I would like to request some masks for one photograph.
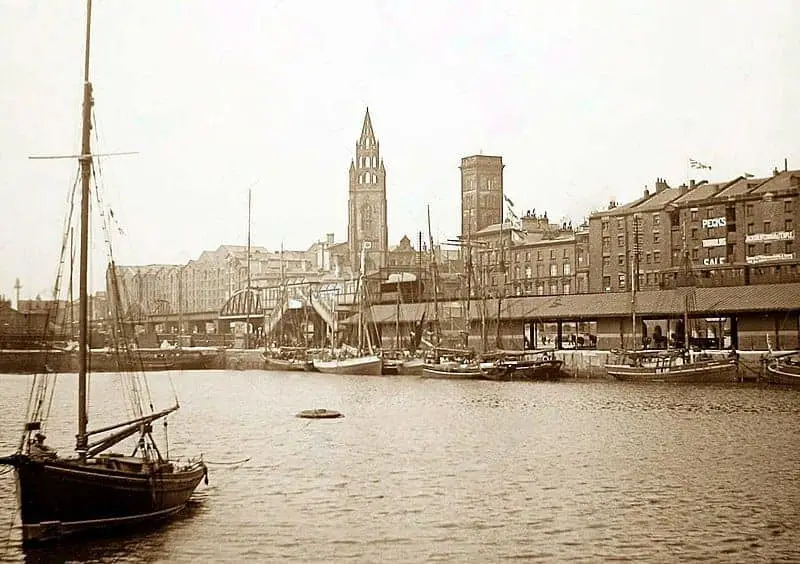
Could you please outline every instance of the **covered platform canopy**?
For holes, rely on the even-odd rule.
[[[690,296],[690,316],[709,315],[800,311],[800,283],[701,288],[682,288],[636,292],[636,314],[645,317],[674,317],[683,315],[686,308],[686,297]],[[630,292],[620,293],[576,294],[543,296],[509,297],[502,300],[500,311],[500,320],[544,319],[549,320],[567,319],[571,320],[624,317],[632,313],[632,296]],[[426,320],[434,319],[433,302],[399,305],[399,322],[419,322],[427,310]],[[380,304],[370,307],[368,316],[374,324],[396,323],[398,305]],[[473,298],[470,304],[470,319],[481,318],[482,300]],[[497,319],[497,299],[486,299],[486,314],[488,318]],[[439,303],[440,309],[458,308],[462,302],[448,301]],[[352,316],[344,323],[358,323],[358,316]]]

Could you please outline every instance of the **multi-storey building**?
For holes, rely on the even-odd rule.
[[[592,264],[599,266],[590,269],[589,287],[591,292],[611,292],[644,289],[669,288],[682,285],[713,286],[795,281],[800,280],[795,244],[794,228],[798,220],[798,196],[800,192],[800,171],[776,171],[768,178],[739,177],[727,182],[711,183],[701,181],[671,189],[663,179],[657,179],[655,192],[645,191],[642,197],[622,206],[610,205],[608,210],[592,214],[589,220],[589,250]]]
[[[234,293],[247,287],[249,278],[250,288],[262,288],[279,286],[282,279],[307,276],[318,271],[316,260],[321,260],[320,264],[330,265],[328,251],[317,248],[316,244],[308,251],[269,251],[263,247],[251,247],[248,270],[247,247],[239,245],[224,245],[213,251],[204,251],[198,258],[183,265],[117,266],[116,270],[123,313],[136,318],[156,313],[163,314],[182,312],[203,312],[219,310]],[[109,285],[109,295],[113,296],[114,289]],[[325,240],[332,241],[332,236]]]
[[[360,137],[356,144],[355,160],[351,160],[349,172],[348,235],[348,248],[351,268],[355,272],[359,271],[362,251],[364,254],[365,269],[374,271],[387,263],[388,240],[386,186],[386,172],[383,160],[380,155],[380,147],[374,133],[368,108],[367,108]]]
[[[474,267],[477,271],[477,287],[491,295],[513,296],[583,293],[588,292],[589,259],[588,246],[588,228],[582,227],[574,230],[571,224],[551,224],[546,213],[539,216],[533,212],[529,212],[518,221],[489,226],[471,236],[470,246],[474,248]]]

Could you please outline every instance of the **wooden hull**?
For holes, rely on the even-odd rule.
[[[766,375],[768,383],[795,387],[800,388],[800,366],[799,366],[778,361],[767,364]]]
[[[112,351],[96,350],[91,351],[89,359],[90,370],[94,372],[139,371],[190,370],[200,370],[213,368],[218,352],[213,350],[161,349],[140,349],[128,355],[119,355]]]
[[[421,377],[431,379],[466,380],[483,380],[487,379],[483,369],[479,366],[475,365],[463,365],[455,363],[442,363],[438,364],[427,364],[423,366]]]
[[[265,357],[265,370],[286,371],[307,371],[310,361],[295,359],[282,359]]]
[[[397,369],[399,375],[410,376],[422,376],[425,364],[424,360],[420,358],[409,358],[411,359],[403,360]]]
[[[550,360],[514,361],[505,361],[500,364],[507,370],[495,372],[491,379],[507,381],[544,381],[557,380],[561,378],[563,361],[555,359]]]
[[[730,382],[737,381],[737,364],[735,360],[713,360],[709,361],[700,361],[686,364],[661,367],[646,367],[624,365],[606,364],[605,368],[608,374],[618,380],[631,381],[653,381],[698,383],[717,382]]]
[[[94,349],[89,354],[89,364],[91,372],[147,371],[212,369],[215,365],[219,354],[217,350],[170,350],[150,349],[140,350],[130,355],[119,355],[112,351]],[[34,373],[54,372],[63,373],[78,372],[78,362],[76,353],[71,351],[55,350],[40,350],[12,351],[0,351],[0,373]]]
[[[121,527],[151,523],[169,517],[182,509],[206,473],[205,464],[197,463],[184,469],[173,471],[136,472],[110,469],[99,463],[84,463],[69,459],[43,460],[16,454],[12,463],[16,471],[22,521],[23,543],[47,542],[64,536]]]
[[[329,374],[378,376],[382,375],[382,359],[374,354],[369,356],[350,358],[327,360],[323,360],[313,359],[313,366],[316,371]]]

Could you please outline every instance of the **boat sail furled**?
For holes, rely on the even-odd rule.
[[[163,456],[154,440],[152,423],[178,410],[178,404],[156,412],[148,399],[149,386],[139,380],[144,374],[132,375],[125,380],[131,387],[129,393],[134,415],[132,419],[92,430],[88,429],[88,380],[89,358],[88,279],[90,184],[94,169],[90,138],[93,98],[89,76],[91,13],[91,0],[87,4],[81,151],[79,156],[81,184],[79,265],[80,264],[78,372],[78,411],[75,456],[62,456],[44,443],[44,433],[51,404],[55,374],[47,373],[36,375],[33,380],[25,426],[16,453],[0,458],[0,464],[13,466],[16,474],[24,543],[41,542],[57,539],[65,535],[154,522],[168,517],[181,510],[208,471],[201,459],[180,463],[170,461],[166,450]],[[134,439],[135,447],[131,456],[112,453],[108,450],[128,439]]]

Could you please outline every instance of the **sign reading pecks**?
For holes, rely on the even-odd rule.
[[[702,219],[702,228],[710,228],[723,227],[727,226],[725,217],[720,217],[716,218]]]

